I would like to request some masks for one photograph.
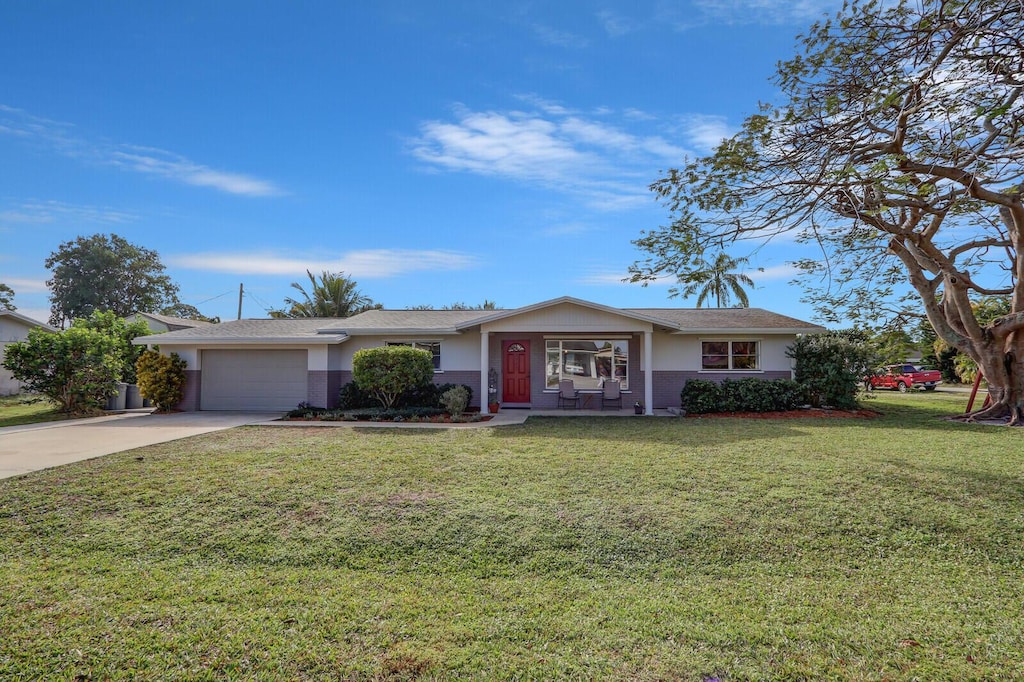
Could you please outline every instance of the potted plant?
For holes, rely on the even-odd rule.
[[[494,414],[498,412],[500,405],[497,398],[497,371],[493,367],[489,369],[488,376],[488,409],[489,413]]]

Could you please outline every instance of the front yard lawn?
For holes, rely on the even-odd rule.
[[[38,396],[15,395],[0,397],[0,427],[5,427],[51,421],[56,421],[71,418],[65,413],[60,412],[57,406],[47,398]]]
[[[0,482],[0,679],[636,679],[640,680],[855,679],[1004,679],[1024,676],[1024,452],[1019,429],[951,424],[936,417],[963,409],[965,395],[881,395],[867,405],[885,413],[878,419],[747,420],[583,417],[532,419],[524,426],[474,430],[249,427],[158,445]]]

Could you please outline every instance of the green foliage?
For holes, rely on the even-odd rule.
[[[130,243],[117,235],[96,234],[64,243],[45,260],[45,266],[53,272],[53,276],[47,283],[51,291],[51,325],[63,327],[65,321],[88,317],[95,311],[109,310],[122,318],[137,312],[154,312],[177,302],[178,287],[164,272],[164,267],[156,252]]]
[[[175,353],[166,356],[154,350],[146,350],[140,356],[136,365],[139,389],[142,396],[152,401],[159,411],[167,412],[172,410],[183,400],[186,381],[186,362]]]
[[[737,380],[725,379],[720,384],[713,381],[697,379],[688,380],[681,391],[682,408],[689,414],[701,414],[731,412],[768,412],[792,410],[805,403],[805,389],[796,382],[789,380],[764,380],[750,377]]]
[[[123,318],[110,311],[94,311],[89,317],[76,319],[73,323],[73,327],[93,329],[111,338],[119,365],[119,373],[118,380],[130,384],[136,383],[136,362],[143,352],[145,347],[132,344],[132,339],[151,334],[148,325],[143,321],[127,322]]]
[[[382,346],[358,350],[353,357],[353,377],[359,388],[372,394],[386,408],[394,407],[402,393],[416,387],[424,386],[432,382],[434,368],[431,354],[427,351],[405,346]]]
[[[339,393],[339,398],[338,405],[340,409],[347,410],[373,406],[377,402],[373,395],[361,389],[356,382],[351,381],[341,386]]]
[[[92,412],[103,407],[108,396],[116,393],[116,384],[122,369],[122,361],[115,339],[102,331],[85,327],[73,327],[60,333],[50,333],[38,328],[30,330],[26,341],[8,344],[3,364],[22,385],[24,390],[45,395],[59,405],[61,411],[75,414]]]
[[[455,386],[442,393],[440,399],[441,405],[451,416],[458,416],[465,412],[469,402],[469,395],[465,388],[461,386]]]
[[[795,379],[806,389],[808,398],[813,406],[829,406],[842,409],[852,409],[857,407],[857,395],[864,377],[870,372],[872,364],[872,353],[863,332],[852,331],[832,331],[821,334],[800,336],[785,354],[795,360]]]
[[[285,310],[272,312],[270,316],[280,318],[335,318],[346,317],[372,309],[378,309],[382,307],[363,294],[358,290],[356,281],[340,273],[322,272],[319,278],[307,270],[310,287],[308,292],[299,282],[294,282],[290,285],[302,295],[301,299],[286,298],[284,302],[286,306]]]
[[[208,317],[204,315],[194,306],[184,303],[178,302],[160,310],[160,314],[183,319],[201,321],[213,323],[220,323],[220,317]]]
[[[0,309],[6,309],[12,311],[16,310],[16,306],[14,305],[13,300],[15,294],[14,290],[4,283],[0,282]]]
[[[747,258],[732,258],[723,252],[718,254],[713,262],[709,262],[702,257],[687,271],[677,274],[677,282],[684,287],[669,289],[670,296],[681,295],[684,299],[697,295],[697,307],[699,308],[713,298],[717,308],[728,307],[733,295],[737,300],[737,307],[749,308],[749,298],[743,286],[754,287],[754,282],[749,276],[741,272],[729,272],[749,262]]]

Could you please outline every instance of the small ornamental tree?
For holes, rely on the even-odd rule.
[[[185,370],[188,363],[175,353],[164,355],[152,350],[145,350],[136,362],[136,370],[140,392],[142,396],[152,401],[159,411],[168,412],[175,408],[183,399],[186,380]]]
[[[834,331],[820,334],[800,336],[786,352],[787,356],[795,360],[795,380],[806,388],[812,406],[826,405],[842,409],[852,409],[857,407],[857,394],[864,377],[869,371],[872,357],[872,353],[862,334],[855,332]]]
[[[120,363],[121,369],[118,380],[131,384],[136,383],[136,361],[144,350],[143,346],[132,345],[132,339],[141,336],[149,335],[151,331],[146,323],[141,321],[129,322],[111,311],[94,311],[89,317],[76,319],[73,323],[73,327],[80,327],[94,329],[110,337],[114,345],[116,355]]]
[[[109,396],[114,394],[121,369],[121,363],[113,338],[99,330],[82,327],[73,327],[61,333],[51,333],[38,328],[31,329],[26,340],[8,345],[3,364],[22,385],[25,390],[45,395],[59,405],[60,410],[69,413],[87,413],[101,408]]]
[[[427,351],[406,346],[384,346],[359,350],[353,355],[353,379],[361,390],[371,393],[385,408],[392,408],[402,393],[410,389],[429,384],[433,377],[433,364],[431,354]]]

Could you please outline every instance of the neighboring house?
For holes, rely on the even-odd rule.
[[[152,313],[144,313],[140,312],[123,318],[128,322],[143,321],[148,325],[151,331],[158,333],[201,327],[210,325],[210,322],[186,319]]]
[[[158,344],[163,353],[175,352],[188,362],[186,396],[179,408],[186,410],[288,410],[301,402],[328,407],[336,406],[340,387],[352,379],[352,356],[359,349],[391,344],[412,345],[432,352],[436,383],[463,383],[473,387],[473,406],[488,396],[488,369],[497,370],[497,399],[506,407],[549,409],[557,406],[558,380],[571,378],[578,389],[597,391],[604,378],[619,378],[627,402],[641,402],[649,415],[652,409],[679,406],[681,388],[688,378],[792,378],[792,362],[785,352],[798,335],[823,332],[823,327],[760,309],[618,309],[567,296],[512,310],[372,310],[344,319],[241,320],[137,338],[136,344]]]
[[[0,309],[0,365],[5,355],[7,344],[27,340],[29,329],[38,328],[55,333],[60,330],[45,323],[40,322],[11,310]],[[0,395],[13,395],[20,392],[21,384],[16,380],[9,371],[0,366],[0,391]]]

